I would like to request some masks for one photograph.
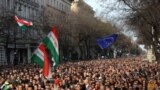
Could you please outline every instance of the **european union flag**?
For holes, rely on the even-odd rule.
[[[99,46],[101,49],[108,48],[112,43],[116,41],[117,37],[117,34],[112,34],[112,35],[104,37],[105,38],[97,39],[96,42]]]

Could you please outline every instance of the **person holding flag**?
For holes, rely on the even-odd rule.
[[[51,70],[51,62],[55,63],[54,64],[54,66],[58,66],[60,62],[59,59],[59,54],[58,39],[58,35],[55,25],[52,29],[52,30],[48,35],[46,38],[44,38],[42,42],[35,51],[32,57],[31,56],[31,60],[37,64],[42,68],[43,68],[43,69],[42,73],[44,77],[48,79],[52,77]]]
[[[12,86],[8,81],[4,81],[6,82],[0,87],[1,90],[9,90],[13,87]]]

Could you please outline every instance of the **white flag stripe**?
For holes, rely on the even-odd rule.
[[[24,25],[19,22],[17,22],[19,26],[23,26]]]
[[[59,53],[58,49],[55,44],[55,41],[54,41],[52,36],[50,32],[48,35],[48,37],[51,41],[58,55],[59,55]]]
[[[44,57],[43,59],[44,55],[44,54],[38,47],[35,53],[39,58],[41,58],[42,61],[44,61]]]
[[[37,56],[43,61],[44,61],[42,56],[38,53],[36,53]]]
[[[24,20],[23,22],[27,23],[29,22]]]
[[[54,39],[57,44],[57,46],[59,46],[58,43],[58,41],[53,32],[51,32],[51,34],[53,38],[53,41]]]
[[[57,43],[57,47],[55,47],[58,54],[59,54],[59,52],[58,47],[59,49],[58,45],[59,47],[58,41],[53,32],[51,32],[52,38],[54,41],[56,45]]]
[[[50,64],[49,69],[49,73],[47,78],[52,78],[51,66]]]
[[[54,67],[56,64],[56,62],[54,58],[52,58],[52,61],[54,61],[53,64]]]

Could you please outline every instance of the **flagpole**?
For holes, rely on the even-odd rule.
[[[17,55],[17,49],[16,44],[17,46],[16,40],[17,42],[16,38],[17,34],[16,31],[17,27],[16,29],[16,23],[14,23],[14,34],[13,32],[14,36],[14,65],[17,65],[18,64]],[[16,6],[17,2],[18,1],[14,1],[13,4],[14,13],[13,11],[15,17],[16,13],[17,15],[16,11],[16,8],[17,4]],[[21,6],[19,6],[18,9],[18,11],[21,11]]]
[[[104,49],[102,49],[102,53],[101,57],[103,60],[105,56],[104,55]]]
[[[17,54],[16,49],[16,32],[15,28],[16,30],[16,25],[14,25],[14,65],[17,65],[17,57],[16,59],[17,55],[15,54]],[[16,0],[14,3],[14,15],[16,15]]]

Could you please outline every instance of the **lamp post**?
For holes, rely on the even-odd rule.
[[[17,58],[16,45],[16,29],[15,31],[16,27],[16,23],[14,26],[14,35],[13,33],[14,37],[14,65],[17,65]],[[16,15],[16,0],[14,3],[14,15]]]
[[[14,35],[13,33],[14,37],[14,65],[17,65],[18,64],[17,57],[17,49],[16,44],[17,46],[16,40],[17,42],[16,37],[17,34],[16,31],[17,27],[16,29],[16,24],[15,22],[14,29]],[[14,15],[18,14],[16,12],[16,8],[17,4],[16,6],[17,2],[16,0],[14,3]],[[19,11],[21,11],[21,7],[19,5],[18,10]]]
[[[155,40],[154,35],[154,31],[155,33],[153,26],[152,29],[152,40],[154,45]],[[151,45],[151,48],[153,48],[153,45]]]

